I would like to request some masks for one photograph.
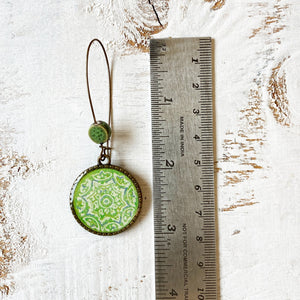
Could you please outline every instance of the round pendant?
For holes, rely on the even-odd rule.
[[[113,235],[121,232],[127,229],[136,219],[140,211],[142,202],[142,194],[138,184],[134,177],[125,170],[117,166],[111,165],[97,165],[86,170],[79,175],[73,184],[70,195],[70,204],[74,216],[81,226],[93,233],[101,235]]]

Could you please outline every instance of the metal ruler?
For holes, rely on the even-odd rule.
[[[150,44],[151,90],[152,116],[153,184],[155,254],[156,299],[177,299],[182,300],[193,299],[208,300],[217,298],[216,243],[214,185],[214,166],[212,84],[212,51],[210,38],[170,38],[168,39],[151,39]]]

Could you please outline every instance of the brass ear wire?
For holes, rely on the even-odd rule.
[[[94,122],[90,128],[89,133],[90,138],[95,142],[99,144],[100,143],[101,152],[100,156],[98,160],[98,165],[102,164],[103,161],[108,160],[109,165],[111,161],[111,155],[110,138],[112,130],[112,123],[111,119],[112,111],[112,87],[111,72],[110,68],[107,54],[104,47],[102,43],[99,39],[93,39],[89,44],[87,49],[86,60],[86,79],[88,95],[91,110]],[[103,121],[97,121],[95,114],[90,92],[89,81],[89,55],[91,46],[94,42],[98,42],[102,49],[105,57],[107,68],[109,83],[109,109],[108,124]],[[106,146],[102,145],[106,142]]]
[[[89,73],[88,69],[89,63],[89,57],[90,49],[92,45],[94,42],[98,42],[100,45],[103,51],[105,58],[107,67],[109,83],[109,118],[108,123],[110,127],[111,125],[111,116],[112,90],[111,73],[107,54],[104,47],[102,43],[99,39],[93,39],[89,44],[87,51],[86,58],[86,77],[88,96],[90,105],[92,113],[93,119],[94,119],[94,123],[97,123],[94,110],[92,101],[91,96],[89,85],[89,79],[88,75]]]

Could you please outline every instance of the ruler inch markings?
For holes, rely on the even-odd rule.
[[[150,39],[151,104],[152,130],[154,230],[156,299],[208,299],[217,300],[216,241],[214,179],[213,130],[212,50],[211,37],[197,38]]]

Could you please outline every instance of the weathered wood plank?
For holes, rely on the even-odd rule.
[[[196,0],[170,1],[147,0],[111,1],[14,1],[5,0],[0,3],[0,129],[0,289],[3,299],[154,299],[153,226],[151,204],[151,142],[150,87],[148,43],[150,37],[213,36],[215,43],[215,91],[217,196],[219,211],[219,252],[221,299],[297,299],[299,292],[299,212],[299,181],[300,115],[298,70],[300,62],[299,50],[300,44],[299,4],[297,0],[245,1]],[[114,140],[113,162],[130,170],[142,185],[144,204],[141,218],[130,230],[114,237],[98,237],[84,231],[73,219],[68,202],[69,190],[75,177],[83,170],[97,162],[98,150],[89,140],[86,132],[92,120],[88,105],[85,82],[85,52],[89,41],[95,37],[100,38],[104,43],[113,62]],[[94,66],[90,71],[97,114],[105,119],[107,110],[105,73],[101,73],[102,61],[93,55]]]

